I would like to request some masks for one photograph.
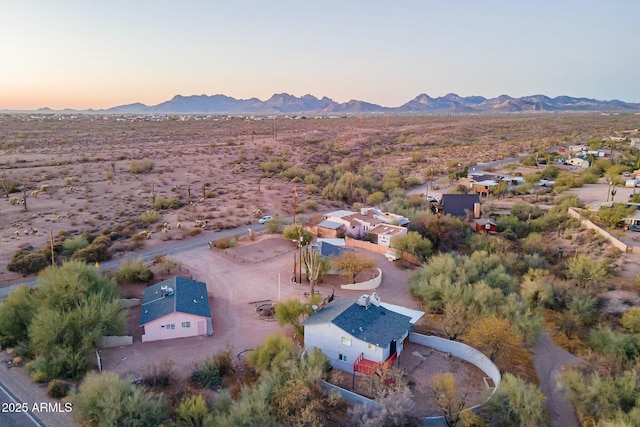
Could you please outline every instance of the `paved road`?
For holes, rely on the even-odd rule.
[[[214,232],[206,232],[200,235],[184,240],[167,243],[160,248],[129,254],[121,258],[100,263],[100,271],[114,271],[118,269],[121,262],[125,259],[142,258],[145,263],[152,261],[153,257],[157,255],[171,255],[200,247],[204,250],[208,249],[208,242],[223,237],[238,236],[245,237],[252,233],[259,233],[265,230],[265,225],[259,224],[253,224],[245,227],[225,230]],[[31,277],[12,282],[0,288],[0,301],[5,300],[10,292],[20,286],[24,285],[35,286],[37,281],[37,277]]]
[[[4,386],[0,384],[0,424],[4,427],[25,427],[29,426],[46,427],[36,416],[31,414],[29,404],[30,403],[22,402],[15,397],[11,391]]]
[[[32,383],[25,369],[8,368],[3,362],[0,366],[0,406],[0,426],[5,427],[74,427],[78,425],[73,416],[73,406],[65,406],[59,401],[46,396],[46,386]],[[18,412],[14,409],[16,404],[26,404],[27,412]],[[0,358],[7,359],[6,353],[0,351]]]
[[[546,405],[550,415],[551,421],[551,427],[578,427],[579,423],[572,405],[567,398],[565,392],[558,387],[557,377],[561,373],[564,366],[570,366],[579,364],[582,360],[556,345],[552,340],[546,331],[540,337],[533,349],[533,359],[537,375],[540,381],[540,388],[546,397]]]

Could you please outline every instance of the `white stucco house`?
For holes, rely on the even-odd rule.
[[[302,322],[304,329],[304,344],[307,351],[319,348],[327,357],[333,367],[349,373],[360,372],[371,375],[379,369],[387,368],[396,361],[403,348],[414,323],[424,314],[423,312],[381,302],[376,293],[355,298],[340,298],[333,301]]]

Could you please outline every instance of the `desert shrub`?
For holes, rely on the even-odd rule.
[[[132,161],[130,167],[130,172],[134,174],[138,174],[151,172],[156,164],[152,160],[148,159],[144,159],[140,161]]]
[[[306,200],[306,201],[301,204],[304,210],[318,211],[318,205],[316,201],[312,200]]]
[[[165,388],[169,386],[173,380],[172,366],[172,362],[168,360],[165,360],[159,363],[155,363],[148,367],[144,375],[143,376],[142,383],[148,387]]]
[[[203,229],[195,227],[197,228],[193,228],[186,233],[186,236],[189,237],[196,236],[202,233],[202,230]]]
[[[285,222],[283,218],[279,216],[275,216],[274,218],[265,222],[265,225],[267,233],[272,234],[280,234],[282,231]]]
[[[85,262],[86,263],[94,263],[107,260],[111,257],[108,251],[109,244],[112,242],[108,236],[99,236],[90,244],[74,253],[71,259]]]
[[[217,239],[211,242],[212,246],[218,249],[227,249],[233,247],[237,245],[237,239],[233,236],[225,236]]]
[[[622,316],[621,321],[622,326],[634,333],[640,333],[640,307],[632,307]]]
[[[183,204],[179,198],[175,197],[168,198],[161,196],[155,199],[153,203],[153,208],[157,210],[176,209],[182,206]]]
[[[14,346],[15,355],[27,356],[26,345],[22,343],[28,343],[28,327],[38,306],[36,296],[36,291],[28,286],[22,286],[10,292],[6,300],[0,304],[0,347],[5,348],[9,346]],[[24,348],[24,353],[20,352]]]
[[[307,194],[317,194],[321,191],[320,190],[315,184],[307,184],[305,187],[304,192]]]
[[[50,265],[49,259],[43,253],[34,253],[23,250],[17,250],[13,255],[7,266],[8,271],[16,272],[22,274],[29,274],[38,272]]]
[[[70,386],[68,382],[59,379],[55,379],[50,381],[47,388],[47,395],[53,398],[57,399],[61,399],[67,396],[70,389]]]
[[[204,422],[205,418],[210,411],[204,398],[200,394],[193,396],[186,396],[181,400],[176,409],[176,416],[178,421],[178,425],[196,427],[205,425]]]
[[[158,264],[158,269],[160,273],[169,274],[173,270],[179,267],[181,265],[172,258],[168,256],[164,256],[160,255],[161,256],[154,256],[154,264]]]
[[[82,421],[83,425],[100,427],[113,426],[123,426],[154,427],[162,424],[166,417],[167,405],[163,395],[150,392],[143,387],[139,387],[126,380],[120,379],[116,373],[110,372],[105,372],[101,374],[89,374],[80,386],[79,392],[71,398],[75,415]]]
[[[191,375],[191,382],[196,385],[203,388],[216,389],[220,388],[222,381],[222,375],[214,359],[211,357],[206,360],[197,364]]]
[[[116,275],[116,280],[118,284],[131,283],[145,283],[153,278],[153,272],[146,266],[141,258],[135,259],[126,259],[121,262],[120,267]]]
[[[72,255],[79,250],[84,248],[89,245],[89,242],[85,236],[80,235],[70,239],[65,239],[62,245],[63,251],[66,255]]]
[[[281,366],[285,361],[299,358],[299,351],[297,346],[294,341],[283,335],[277,334],[268,336],[259,348],[251,352],[247,357],[247,363],[259,373],[266,372],[274,366]]]
[[[156,211],[151,210],[147,210],[141,214],[141,219],[144,224],[152,224],[158,222],[160,218],[160,214]]]

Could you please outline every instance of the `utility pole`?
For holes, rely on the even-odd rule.
[[[51,229],[50,231],[50,242],[51,254],[51,258],[52,266],[55,266],[54,246],[53,239],[53,233]]]
[[[298,225],[298,247],[299,251],[298,262],[299,262],[298,267],[299,283],[302,284],[302,245],[303,241],[302,234],[302,227]]]
[[[296,219],[297,201],[297,190],[294,184],[293,195],[293,224],[296,224]]]

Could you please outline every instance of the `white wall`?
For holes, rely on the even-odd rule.
[[[388,357],[389,347],[385,348],[375,346],[374,350],[369,349],[368,343],[357,339],[332,323],[329,322],[321,324],[305,326],[304,340],[305,348],[309,353],[314,348],[319,348],[327,357],[334,368],[351,373],[353,372],[353,365],[358,356],[362,353],[366,359],[378,362],[384,361]],[[351,346],[342,344],[342,337],[351,338]],[[338,359],[340,353],[347,356],[347,361],[345,362]],[[399,349],[402,343],[398,343]]]

